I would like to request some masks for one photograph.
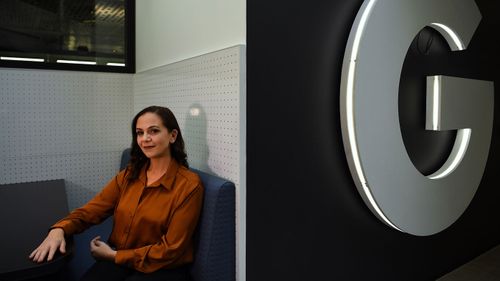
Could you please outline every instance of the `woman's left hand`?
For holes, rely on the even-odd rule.
[[[91,240],[90,245],[90,250],[92,255],[95,259],[102,260],[114,261],[115,255],[116,255],[116,251],[112,249],[109,245],[104,242],[100,240],[101,236],[98,236]]]

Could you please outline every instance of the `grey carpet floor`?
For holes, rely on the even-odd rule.
[[[462,266],[438,279],[437,281],[500,281],[500,245],[488,251]]]

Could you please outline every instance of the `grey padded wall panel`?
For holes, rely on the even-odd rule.
[[[168,107],[173,111],[177,118],[185,140],[190,165],[206,172],[211,172],[228,179],[238,184],[240,172],[240,120],[244,111],[240,107],[241,84],[240,61],[241,45],[207,54],[136,74],[134,78],[134,113],[150,105],[159,105]]]
[[[124,74],[16,69],[0,69],[0,117],[2,121],[0,125],[0,154],[1,158],[0,171],[0,184],[65,178],[70,210],[83,204],[102,188],[117,172],[121,150],[130,145],[130,121],[132,110],[132,75]]]
[[[245,178],[246,168],[245,164],[246,122],[246,76],[246,59],[245,46],[240,45],[232,47],[138,73],[134,77],[134,113],[150,105],[159,105],[169,107],[177,117],[185,142],[190,166],[205,172],[226,178],[234,182],[236,187],[237,261],[237,280],[245,280],[245,223],[246,182]]]

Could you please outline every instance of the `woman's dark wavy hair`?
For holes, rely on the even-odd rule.
[[[137,142],[137,134],[136,129],[138,118],[147,113],[153,113],[159,116],[162,120],[163,125],[171,132],[175,129],[178,133],[175,141],[170,147],[171,156],[180,164],[188,168],[187,155],[185,151],[185,147],[180,128],[176,119],[171,110],[165,107],[157,106],[150,106],[140,111],[134,118],[132,122],[132,140],[130,156],[130,160],[128,164],[129,173],[128,180],[134,180],[138,178],[141,170],[145,165],[149,163],[149,159],[145,156]]]

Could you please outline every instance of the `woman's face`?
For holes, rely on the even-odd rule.
[[[154,113],[148,112],[138,117],[136,126],[137,143],[147,158],[153,158],[170,157],[170,145],[175,142],[178,131],[174,129],[171,133],[164,125],[160,117]]]

